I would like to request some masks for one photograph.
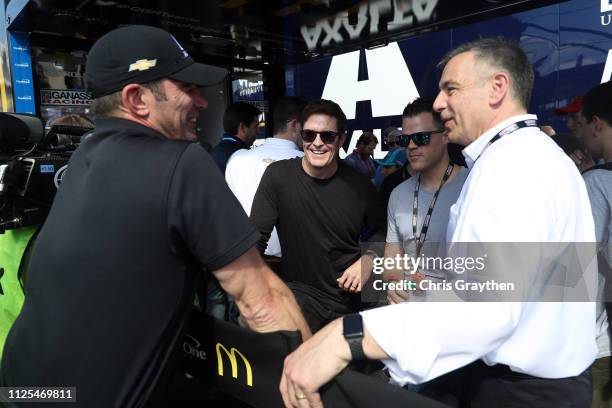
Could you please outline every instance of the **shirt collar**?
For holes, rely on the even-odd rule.
[[[129,119],[109,116],[107,117],[100,117],[96,119],[94,134],[110,133],[114,133],[118,130],[124,131],[137,132],[140,134],[144,134],[160,138],[167,139],[163,134],[154,129]]]
[[[244,141],[238,137],[237,136],[225,133],[224,133],[221,139],[221,141],[233,142],[238,143],[245,146],[247,149],[248,147]]]
[[[462,153],[465,158],[468,168],[471,169],[476,161],[483,152],[491,140],[502,130],[506,127],[514,123],[530,119],[537,120],[537,116],[530,114],[524,114],[511,117],[501,122],[492,128],[488,130],[469,145],[463,149]]]
[[[267,146],[283,148],[296,150],[300,150],[296,143],[292,141],[275,137],[270,137],[265,139],[264,144]]]

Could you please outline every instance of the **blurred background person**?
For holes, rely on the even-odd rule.
[[[579,115],[582,108],[583,100],[583,96],[578,96],[567,105],[561,108],[555,109],[555,115],[562,116],[566,119],[566,123],[571,135],[579,139],[582,139],[582,132],[581,123],[579,119]],[[568,153],[579,169],[582,172],[592,167],[596,164],[590,154],[583,149],[576,149],[574,152]]]
[[[602,159],[603,163],[588,170],[583,175],[590,201],[595,227],[595,231],[598,253],[599,285],[597,311],[597,339],[598,351],[597,358],[592,367],[593,385],[593,408],[612,407],[612,386],[610,376],[610,332],[608,315],[612,312],[612,304],[608,302],[612,299],[612,249],[610,244],[612,240],[612,82],[607,82],[594,87],[584,96],[582,109],[579,118],[579,126],[582,132],[582,140],[588,153],[598,159]]]
[[[375,163],[372,157],[374,150],[378,144],[378,140],[372,132],[366,131],[359,137],[355,150],[344,159],[344,162],[355,170],[371,179],[373,178],[376,167]]]
[[[405,150],[400,148],[391,151],[386,155],[384,159],[380,160],[376,160],[379,166],[377,169],[377,172],[380,168],[380,172],[384,179],[397,171],[403,167],[407,160]]]
[[[566,124],[568,129],[572,134],[577,135],[578,119],[578,115],[581,110],[582,106],[582,96],[577,96],[568,104],[560,108],[555,109],[554,112],[557,116],[561,116],[566,120]]]
[[[382,131],[382,139],[384,144],[388,147],[388,151],[382,161],[386,160],[390,156],[392,152],[396,150],[400,147],[398,143],[399,139],[401,135],[401,131],[395,127],[389,126]],[[373,182],[377,189],[380,189],[385,177],[391,173],[384,174],[384,167],[380,165],[380,161],[375,161],[379,164],[374,173]]]
[[[306,101],[299,97],[287,96],[277,101],[274,106],[273,115],[273,125],[275,133],[273,137],[266,138],[263,144],[250,150],[241,150],[232,155],[227,165],[225,176],[228,185],[249,216],[254,197],[264,172],[270,164],[280,160],[284,160],[303,156],[301,149],[302,142],[300,132],[301,128],[300,121],[302,111],[306,105]],[[265,252],[266,260],[273,269],[280,266],[281,249],[276,228],[272,233]]]
[[[211,155],[217,165],[224,175],[227,163],[232,154],[241,149],[249,149],[252,145],[256,138],[259,119],[261,112],[257,107],[245,102],[236,102],[228,107],[224,113],[223,120],[224,134],[219,143],[211,150]]]

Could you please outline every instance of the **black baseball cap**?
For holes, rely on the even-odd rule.
[[[228,73],[225,69],[195,62],[186,51],[171,34],[157,27],[138,25],[133,25],[116,29],[107,33],[95,42],[88,55],[86,65],[85,76],[87,89],[92,93],[94,98],[104,96],[119,91],[126,85],[132,83],[144,83],[168,77],[172,79],[199,86],[211,85],[223,81]]]

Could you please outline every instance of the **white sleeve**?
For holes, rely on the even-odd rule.
[[[249,215],[251,210],[252,200],[254,195],[253,188],[250,184],[251,179],[248,172],[248,160],[243,156],[243,152],[248,152],[248,150],[239,150],[230,157],[226,166],[225,179],[231,191],[240,203],[247,215]]]
[[[483,305],[483,303],[457,302],[407,302],[361,312],[365,326],[379,346],[389,355],[390,359],[384,361],[393,379],[402,385],[409,383],[422,383],[468,364],[480,358],[498,347],[511,335],[518,322],[521,312],[522,304],[515,302],[493,302]]]
[[[228,161],[226,166],[225,177],[227,183],[230,189],[235,195],[238,187],[239,168],[238,161],[239,161],[235,155],[232,155]]]

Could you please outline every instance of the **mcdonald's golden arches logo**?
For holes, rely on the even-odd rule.
[[[236,355],[239,355],[245,363],[247,378],[247,385],[251,387],[253,386],[253,382],[252,369],[250,364],[247,358],[237,349],[233,347],[228,351],[226,347],[220,343],[216,343],[216,351],[218,363],[218,375],[223,377],[224,373],[224,369],[223,360],[221,353],[222,349],[228,357],[230,362],[232,373],[232,377],[236,379],[238,378],[238,364]]]

